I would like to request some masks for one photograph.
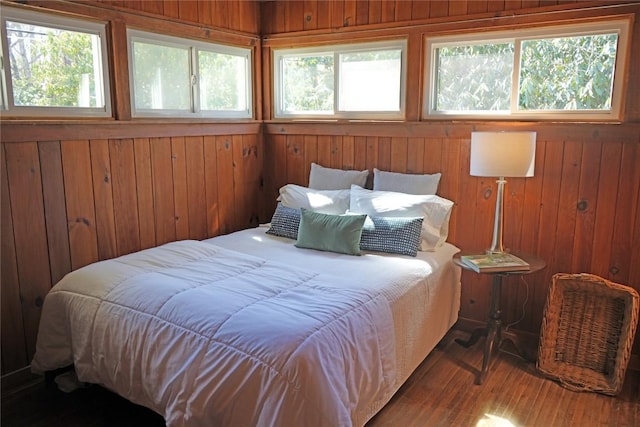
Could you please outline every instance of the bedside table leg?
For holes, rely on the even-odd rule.
[[[501,342],[501,315],[500,304],[501,292],[502,276],[498,274],[493,276],[491,299],[491,307],[486,332],[487,337],[486,339],[484,349],[482,369],[476,383],[478,384],[482,384],[487,374],[491,358],[495,348]]]
[[[464,347],[468,348],[476,343],[482,336],[487,336],[488,329],[486,326],[481,328],[476,328],[472,333],[469,339],[465,340],[458,338],[455,339],[455,342]]]

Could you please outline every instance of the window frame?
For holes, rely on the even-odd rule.
[[[407,54],[407,41],[404,37],[391,40],[371,42],[361,42],[350,44],[336,44],[308,47],[286,48],[274,48],[272,52],[273,92],[273,115],[275,119],[298,119],[321,120],[351,119],[360,120],[406,120]],[[339,111],[340,81],[339,59],[341,54],[364,52],[371,52],[392,49],[399,49],[401,54],[400,63],[399,111]],[[307,55],[318,55],[320,54],[333,54],[334,60],[334,72],[333,77],[334,81],[333,100],[334,104],[333,113],[290,113],[283,110],[283,84],[282,59],[287,57]]]
[[[186,38],[159,34],[148,31],[131,28],[127,28],[127,42],[128,50],[130,89],[130,102],[132,118],[198,118],[221,119],[254,119],[253,68],[253,52],[251,48],[208,42]],[[158,109],[137,109],[135,103],[134,65],[133,45],[136,41],[155,45],[185,48],[189,51],[190,93],[190,110],[186,112],[182,110]],[[246,75],[246,110],[200,110],[200,86],[198,70],[198,55],[200,51],[240,56],[246,59],[245,71]]]
[[[529,119],[540,120],[573,120],[578,121],[601,120],[618,121],[622,119],[623,111],[625,77],[627,73],[627,59],[629,55],[629,45],[630,19],[617,17],[613,19],[529,28],[522,28],[430,37],[426,36],[425,51],[425,82],[423,94],[423,118],[427,120],[458,119],[490,119],[513,120]],[[591,36],[617,33],[618,39],[614,69],[612,78],[611,109],[605,110],[518,110],[521,46],[524,41],[580,36]],[[437,72],[434,68],[437,64],[436,49],[442,47],[479,44],[501,43],[499,42],[514,42],[513,68],[511,80],[510,111],[439,111],[435,109],[437,85]]]
[[[9,7],[3,7],[0,26],[0,30],[2,34],[1,54],[2,70],[0,90],[2,94],[2,101],[0,105],[0,113],[8,118],[14,117],[59,118],[109,118],[113,117],[112,108],[109,63],[109,51],[107,41],[107,22],[78,18],[74,18],[53,14]],[[98,53],[100,62],[100,66],[93,72],[98,73],[101,80],[103,107],[31,106],[18,106],[14,104],[13,87],[7,33],[6,21],[89,34],[98,37],[100,49]]]

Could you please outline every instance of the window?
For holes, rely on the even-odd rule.
[[[132,116],[137,117],[162,116],[179,117],[252,118],[251,73],[251,49],[221,45],[165,36],[128,29],[132,98]]]
[[[2,30],[2,115],[61,117],[74,116],[111,117],[108,70],[105,59],[106,45],[105,24],[4,7],[1,20]]]
[[[304,118],[321,118],[404,119],[406,52],[406,41],[391,41],[373,43],[294,49],[274,49],[275,117]]]
[[[627,46],[628,20],[611,21],[568,26],[487,33],[472,37],[468,35],[430,39],[427,44],[428,62],[426,69],[430,71],[430,81],[426,86],[425,116],[432,118],[445,115],[461,117],[490,116],[528,118],[619,119],[621,109],[624,62]]]

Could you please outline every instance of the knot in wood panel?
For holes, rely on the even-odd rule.
[[[91,223],[87,218],[81,217],[77,217],[75,220],[75,222],[80,224],[80,223],[85,225],[90,227]]]
[[[492,195],[493,191],[494,190],[490,187],[488,187],[484,190],[483,194],[483,198],[486,200],[490,199]]]
[[[588,204],[589,203],[585,200],[580,200],[577,205],[577,210],[582,212],[587,210]]]

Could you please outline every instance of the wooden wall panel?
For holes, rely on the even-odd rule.
[[[189,223],[188,200],[186,169],[186,159],[185,142],[184,137],[175,137],[171,139],[171,154],[173,177],[172,182],[173,184],[176,239],[181,240],[189,238]]]
[[[150,138],[154,208],[156,244],[160,245],[176,240],[175,210],[174,205],[173,176],[171,146],[171,142],[170,138],[160,137],[160,138]]]
[[[61,142],[64,179],[65,195],[71,254],[71,265],[74,270],[91,263],[99,259],[98,243],[94,198],[89,141],[74,140]]]
[[[187,137],[185,140],[185,154],[187,177],[187,194],[188,206],[189,228],[189,238],[194,239],[202,239],[207,237],[207,216],[202,214],[206,211],[206,194],[204,146],[202,137]]]
[[[21,309],[21,303],[15,246],[13,222],[9,200],[9,189],[4,146],[0,152],[0,158],[2,162],[2,168],[0,168],[0,181],[1,189],[0,200],[2,200],[0,221],[1,251],[0,277],[1,293],[1,335],[3,346],[1,356],[2,373],[16,371],[29,363],[27,355],[26,337]]]
[[[207,172],[205,176],[206,210],[207,228],[208,236],[214,236],[220,234],[219,218],[218,211],[218,192],[217,153],[216,137],[206,136],[203,141],[204,147],[204,155],[205,169]]]
[[[45,209],[43,199],[41,170],[37,142],[31,142],[5,147],[6,170],[8,179],[9,197],[3,203],[10,203],[18,278],[20,285],[19,294],[27,357],[29,361],[35,350],[35,342],[41,309],[44,298],[49,289],[51,280],[45,218]]]
[[[56,140],[38,143],[43,187],[43,197],[45,208],[45,217],[51,272],[51,279],[53,283],[58,281],[71,270],[71,264],[69,242],[69,236],[67,230],[67,222],[61,152],[60,144]]]
[[[90,140],[91,161],[91,165],[96,212],[96,227],[98,247],[98,253],[97,255],[99,259],[106,259],[115,257],[118,252],[113,197],[113,177],[111,172],[111,168],[109,150],[109,141],[105,139],[100,140]]]
[[[367,1],[359,0],[267,0],[261,2],[262,34],[272,34],[306,30],[316,30],[386,23],[403,23],[428,19],[437,19],[490,12],[499,12],[574,3],[574,0],[563,0],[546,2],[542,5],[539,1],[467,0],[374,0]]]
[[[259,2],[243,0],[144,0],[140,1],[122,0],[94,0],[84,2],[112,6],[134,12],[142,12],[153,15],[157,15],[197,24],[209,25],[219,28],[246,32],[254,34],[258,33]]]
[[[219,178],[217,187],[218,195],[218,217],[220,232],[222,234],[226,234],[234,231],[235,225],[235,211],[234,213],[235,202],[234,191],[235,187],[233,165],[233,157],[232,136],[218,136],[216,139],[216,166]]]
[[[613,223],[612,241],[611,258],[616,270],[616,275],[631,277],[631,268],[640,258],[631,258],[634,251],[634,243],[639,242],[634,239],[634,227],[638,227],[637,219],[627,213],[635,210],[640,198],[640,192],[636,189],[640,189],[640,168],[637,161],[640,156],[638,152],[639,146],[625,144],[622,149],[620,165],[620,181],[617,186],[620,190],[617,194],[616,208]],[[596,253],[598,248],[593,248]]]
[[[140,250],[140,237],[137,205],[136,182],[136,171],[134,155],[134,147],[132,139],[109,140],[109,154],[112,171],[113,189],[113,203],[118,256]]]
[[[138,213],[139,217],[138,220],[140,232],[140,248],[144,249],[156,246],[155,225],[155,217],[154,208],[152,172],[151,165],[150,142],[149,138],[138,138],[134,140],[134,153],[136,165],[135,168],[137,203]]]

